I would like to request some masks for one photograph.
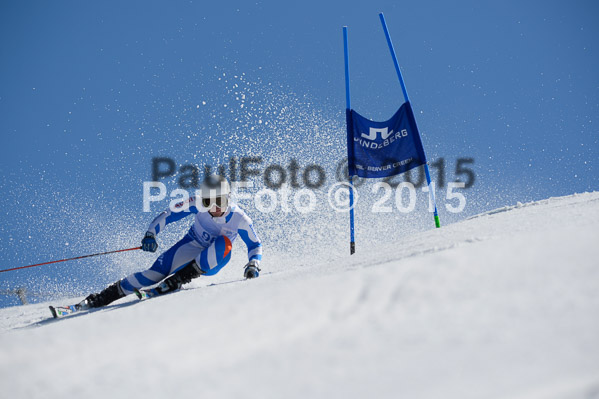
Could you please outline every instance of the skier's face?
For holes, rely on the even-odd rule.
[[[224,209],[221,208],[216,205],[214,205],[210,208],[209,213],[210,215],[214,217],[219,217],[223,215],[224,213]]]

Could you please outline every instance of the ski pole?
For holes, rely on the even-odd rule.
[[[143,247],[139,246],[141,247],[137,247],[125,249],[111,251],[92,254],[86,255],[65,259],[58,260],[31,265],[12,268],[8,269],[0,270],[0,273],[5,272],[28,268],[40,266],[50,264],[73,260],[81,259],[91,257],[121,252],[141,249]]]

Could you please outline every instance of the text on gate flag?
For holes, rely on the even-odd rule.
[[[360,177],[371,178],[381,178],[400,174],[426,163],[426,158],[419,133],[410,103],[406,101],[389,120],[384,122],[375,122],[363,117],[353,110],[347,110],[348,158],[348,171],[350,176],[356,175]]]

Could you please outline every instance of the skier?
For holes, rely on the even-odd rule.
[[[247,245],[249,262],[245,265],[244,278],[255,278],[259,276],[259,266],[262,256],[262,246],[250,219],[240,207],[230,201],[230,186],[226,179],[214,174],[205,179],[200,188],[200,196],[201,206],[197,204],[198,199],[194,196],[176,205],[177,211],[173,212],[170,208],[158,215],[151,223],[142,241],[143,251],[155,252],[158,247],[156,236],[167,224],[180,220],[191,213],[195,213],[195,220],[185,237],[160,255],[148,270],[135,273],[109,286],[99,293],[91,294],[84,300],[86,307],[95,308],[104,306],[143,287],[151,286],[161,281],[155,290],[160,294],[177,290],[184,284],[201,275],[215,275],[230,261],[232,245],[238,234]]]

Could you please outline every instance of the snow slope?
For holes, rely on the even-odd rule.
[[[377,248],[358,247],[358,254],[320,265],[310,258],[303,267],[264,264],[266,273],[256,280],[212,285],[208,278],[188,285],[182,292],[140,303],[128,297],[103,310],[58,321],[48,320],[47,303],[0,309],[0,380],[3,397],[85,398],[130,397],[140,394],[155,397],[253,398],[599,398],[599,192],[557,198],[500,209],[451,225],[406,237],[402,242],[382,242]]]

